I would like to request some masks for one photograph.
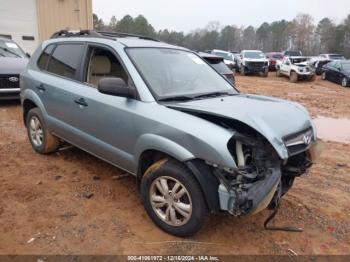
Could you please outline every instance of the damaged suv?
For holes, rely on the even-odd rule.
[[[307,111],[299,104],[279,99],[241,93],[225,78],[195,53],[184,48],[170,45],[146,37],[113,33],[86,31],[75,33],[62,31],[53,35],[52,39],[44,42],[33,55],[26,70],[21,76],[21,96],[24,122],[27,128],[29,140],[34,150],[42,154],[55,152],[64,140],[134,175],[139,186],[145,209],[150,217],[160,228],[173,235],[182,236],[192,235],[200,229],[209,213],[227,212],[235,216],[253,214],[268,208],[274,208],[292,186],[294,179],[305,173],[317,156],[318,148],[315,128]]]

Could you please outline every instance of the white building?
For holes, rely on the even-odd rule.
[[[0,36],[4,36],[10,38],[16,42],[27,52],[31,54],[36,48],[40,42],[49,38],[55,32],[62,29],[92,29],[92,0],[0,0]]]

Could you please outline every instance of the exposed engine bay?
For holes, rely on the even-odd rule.
[[[229,149],[237,164],[237,169],[230,172],[216,169],[215,174],[220,180],[219,192],[220,206],[222,210],[226,210],[233,215],[251,214],[259,212],[266,208],[273,208],[278,205],[280,199],[291,187],[295,177],[303,174],[311,164],[305,153],[293,157],[285,163],[281,161],[270,144],[262,138],[252,137],[236,133],[228,145]]]

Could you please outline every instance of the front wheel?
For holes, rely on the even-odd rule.
[[[342,80],[341,85],[344,87],[348,87],[348,81],[346,77],[345,76]]]
[[[316,75],[313,75],[308,78],[308,80],[312,82],[313,81],[315,81],[316,77]]]
[[[277,68],[276,72],[276,76],[279,77],[281,76],[281,72],[279,68]]]
[[[145,209],[150,217],[154,222],[158,226],[163,230],[173,235],[182,237],[191,236],[200,230],[206,220],[207,214],[207,209],[201,189],[198,183],[192,174],[183,164],[173,160],[160,160],[147,169],[141,181],[141,191]]]
[[[42,115],[38,108],[33,108],[28,112],[26,120],[26,124],[28,136],[30,142],[32,146],[35,151],[41,154],[45,154],[49,153],[54,152],[58,149],[59,145],[59,139],[51,134],[47,128]]]
[[[295,72],[291,72],[290,75],[290,82],[294,83],[298,82],[298,74]]]

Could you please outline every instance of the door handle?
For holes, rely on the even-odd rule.
[[[38,89],[38,90],[44,92],[42,91],[46,91],[46,89],[43,84],[41,84],[35,87]]]
[[[88,105],[85,100],[84,98],[78,98],[80,99],[75,99],[74,102],[79,105],[84,107],[88,106]]]

